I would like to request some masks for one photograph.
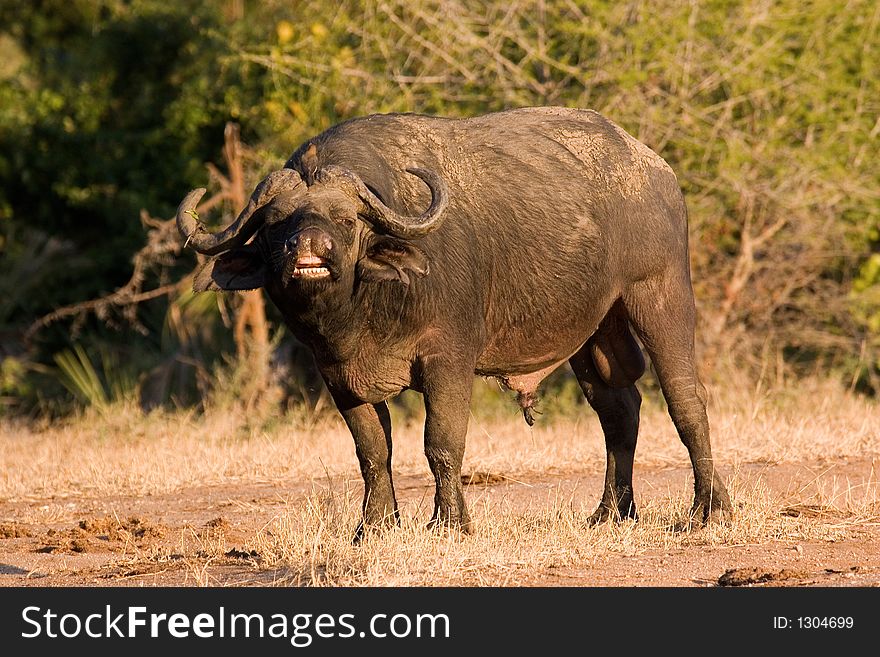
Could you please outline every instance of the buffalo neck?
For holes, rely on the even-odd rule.
[[[375,349],[379,353],[391,356],[402,356],[413,347],[411,338],[419,319],[413,316],[413,307],[408,301],[412,286],[419,285],[416,280],[408,286],[397,282],[359,283],[346,292],[334,290],[306,297],[284,292],[273,286],[267,287],[267,291],[284,318],[286,324],[298,339],[312,348],[318,361],[339,362],[362,358],[365,350]]]

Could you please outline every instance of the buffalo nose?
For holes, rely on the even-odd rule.
[[[308,253],[316,255],[320,255],[329,251],[332,249],[332,241],[329,235],[321,229],[313,227],[309,227],[300,231],[291,237],[287,242],[288,250],[294,253]]]

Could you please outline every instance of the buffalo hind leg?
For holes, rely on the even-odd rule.
[[[681,439],[689,453],[694,475],[694,501],[689,520],[696,525],[719,520],[733,512],[726,488],[714,466],[711,449],[706,408],[707,398],[706,392],[697,374],[694,350],[695,306],[689,277],[683,273],[658,281],[645,280],[634,285],[624,297],[629,316],[653,363],[671,417]]]
[[[469,416],[473,379],[473,368],[461,370],[430,361],[424,364],[423,390],[426,410],[425,435],[425,453],[435,480],[434,508],[430,527],[445,526],[458,528],[465,534],[471,533],[472,528],[463,493],[461,474]]]
[[[571,366],[587,400],[598,416],[605,436],[607,457],[604,490],[598,507],[588,521],[592,525],[611,519],[618,520],[637,517],[633,494],[633,464],[638,432],[641,396],[634,384],[621,388],[612,388],[602,378],[597,371],[591,355],[591,346],[589,342],[570,359]]]
[[[385,401],[378,404],[348,402],[333,397],[354,439],[356,451],[364,483],[363,518],[356,531],[354,539],[356,543],[362,539],[366,528],[393,525],[399,522],[399,513],[394,491],[391,468],[392,448],[390,415]]]

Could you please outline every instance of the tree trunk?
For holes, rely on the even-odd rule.
[[[262,289],[240,293],[235,308],[234,336],[239,364],[246,367],[248,371],[249,386],[248,405],[267,388],[269,383],[269,331]],[[228,168],[228,179],[224,182],[221,177],[221,185],[227,186],[227,197],[236,214],[244,208],[248,200],[245,185],[238,125],[232,123],[227,123],[224,134],[225,138],[224,153]]]

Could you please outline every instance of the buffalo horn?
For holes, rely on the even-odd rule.
[[[199,220],[195,208],[206,190],[202,188],[191,191],[183,200],[177,210],[177,228],[188,244],[192,246],[197,252],[208,255],[214,255],[242,245],[261,227],[265,220],[263,213],[256,212],[282,191],[291,190],[302,184],[301,176],[293,169],[282,169],[271,173],[255,189],[247,205],[241,212],[235,221],[226,228],[216,233],[209,232]]]
[[[442,223],[449,200],[448,188],[444,180],[435,172],[420,168],[407,168],[407,172],[421,179],[429,188],[432,198],[430,205],[422,214],[414,217],[402,215],[385,205],[354,172],[335,166],[327,166],[319,172],[319,180],[327,182],[341,178],[353,184],[362,206],[360,212],[369,223],[393,236],[401,238],[414,238],[423,236],[436,229]]]

